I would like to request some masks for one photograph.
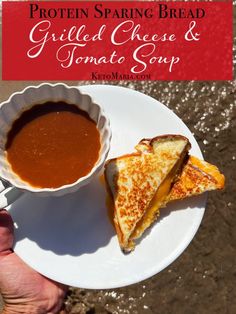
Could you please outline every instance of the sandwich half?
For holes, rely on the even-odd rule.
[[[128,252],[134,249],[135,245],[134,239],[138,238],[143,233],[142,226],[143,219],[146,224],[145,229],[151,224],[156,214],[170,192],[172,186],[181,171],[189,150],[191,146],[187,138],[180,135],[165,135],[156,137],[150,140],[142,140],[136,147],[137,152],[107,161],[105,168],[105,179],[114,203],[114,222],[120,246],[124,252]]]
[[[120,246],[124,252],[128,252],[134,249],[135,245],[135,240],[139,238],[143,233],[155,220],[159,215],[159,210],[169,202],[201,194],[207,191],[224,188],[225,179],[223,174],[221,174],[217,167],[195,157],[187,155],[190,148],[190,143],[185,137],[178,135],[166,135],[140,141],[136,148],[137,152],[119,157],[108,161],[105,167],[105,178],[109,193],[112,199],[114,210],[114,222]]]
[[[165,202],[166,203],[173,201],[178,200],[197,195],[201,194],[208,191],[223,189],[225,184],[225,178],[223,174],[219,170],[216,166],[190,155],[186,162],[180,175],[174,184]]]

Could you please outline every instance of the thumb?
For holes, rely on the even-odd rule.
[[[14,230],[13,223],[12,219],[10,215],[6,210],[1,210],[0,208],[0,255],[4,255],[9,253],[12,249],[14,236]]]

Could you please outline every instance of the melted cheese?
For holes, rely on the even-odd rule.
[[[130,238],[132,240],[139,238],[146,229],[152,224],[155,219],[155,218],[159,216],[159,209],[160,207],[164,207],[167,201],[167,196],[169,195],[173,181],[175,180],[176,175],[180,168],[183,162],[185,155],[183,154],[160,185],[150,203],[144,215],[141,220],[137,223],[135,228]]]
[[[225,182],[225,178],[223,174],[221,174],[219,170],[216,166],[209,163],[205,161],[201,160],[196,157],[192,156],[190,156],[189,161],[194,167],[198,168],[204,172],[209,178],[211,175],[211,179],[215,184],[216,188],[218,188],[220,189],[224,187]]]
[[[131,239],[135,239],[141,236],[142,233],[150,226],[157,216],[159,216],[159,208],[164,205],[163,204],[171,188],[171,184],[173,180],[173,175],[170,175],[166,177],[166,178],[162,183],[158,189],[148,207],[144,216],[137,224],[133,233],[131,237]]]

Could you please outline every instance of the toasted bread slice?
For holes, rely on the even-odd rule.
[[[174,184],[166,200],[166,202],[182,199],[196,195],[198,195],[211,190],[223,189],[225,184],[225,179],[224,175],[220,173],[219,169],[215,166],[205,161],[201,160],[194,156],[190,156],[185,164],[181,173],[177,180]]]
[[[167,135],[165,136],[142,140],[136,147],[137,152],[132,154],[113,159],[107,162],[105,169],[105,175],[107,186],[112,197],[114,205],[114,222],[121,248],[125,251],[131,251],[134,247],[134,240],[140,237],[145,230],[149,227],[159,214],[159,209],[165,206],[169,202],[201,194],[208,191],[224,188],[225,178],[216,166],[192,156],[185,156],[190,146],[188,142],[181,152],[176,155],[180,158],[173,163],[173,155],[171,158],[172,162],[170,162],[168,153],[175,141],[182,139],[178,136]]]
[[[165,207],[167,203],[178,200],[183,199],[201,194],[208,191],[222,189],[224,188],[225,180],[224,175],[220,173],[219,169],[215,166],[209,163],[199,159],[193,156],[189,156],[186,161],[181,172],[172,186],[170,192],[165,199],[161,198],[160,197],[159,193],[156,193],[151,202],[142,219],[138,222],[134,231],[130,237],[133,241],[134,240],[140,237],[143,233],[156,219],[160,215],[159,209]]]
[[[182,167],[184,161],[190,148],[190,144],[187,138],[180,135],[167,135],[154,138],[150,140],[142,140],[136,148],[138,152],[110,160],[106,163],[105,170],[105,178],[114,202],[115,211],[114,212],[114,222],[121,248],[125,251],[129,251],[133,249],[135,244],[133,240],[139,236],[143,231],[139,225],[140,232],[135,234],[136,227],[142,219],[148,213],[153,217],[163,203],[170,191],[171,187]],[[152,204],[152,199],[158,199],[158,205],[155,201],[155,208]],[[149,221],[150,225],[153,220],[152,217]]]

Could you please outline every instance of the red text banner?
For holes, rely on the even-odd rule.
[[[232,54],[232,3],[228,1],[222,2],[162,2],[116,1],[90,2],[64,1],[48,2],[44,1],[28,2],[11,2],[3,1],[2,6],[2,80],[9,80],[231,80],[233,75]]]

